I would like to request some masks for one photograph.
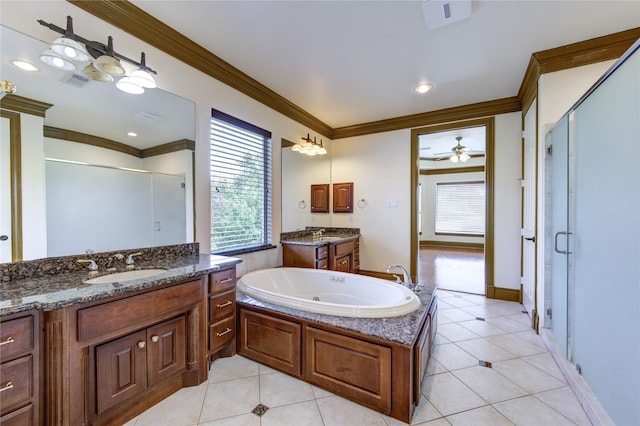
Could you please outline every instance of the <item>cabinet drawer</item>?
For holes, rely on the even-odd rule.
[[[350,242],[346,242],[334,245],[334,255],[337,257],[352,253],[355,249],[355,245],[354,241],[348,241]]]
[[[33,357],[30,355],[15,360],[4,363],[0,366],[0,383],[2,407],[8,407],[27,400],[33,396]]]
[[[316,247],[316,257],[315,255],[316,260],[326,259],[328,256],[328,250],[327,245],[323,245],[323,246]]]
[[[200,280],[174,286],[87,308],[78,311],[78,341],[85,341],[119,331],[131,330],[137,324],[152,323],[154,319],[165,314],[182,309],[186,306],[199,303],[203,297]]]
[[[218,322],[209,326],[209,351],[214,352],[220,349],[233,340],[235,336],[235,316],[234,316]]]
[[[216,293],[229,290],[235,286],[236,280],[236,272],[235,268],[228,269],[216,272],[210,274],[210,293]]]
[[[213,296],[209,298],[209,319],[211,322],[215,322],[223,318],[233,315],[235,312],[235,305],[236,294],[235,290],[232,290]]]
[[[34,336],[33,332],[34,324],[33,315],[0,323],[0,362],[32,350],[34,345]]]
[[[26,406],[16,410],[10,412],[0,417],[0,423],[4,426],[30,426],[36,424],[34,421],[34,407],[32,403]]]
[[[323,259],[316,262],[316,269],[328,269],[328,261],[327,259]]]

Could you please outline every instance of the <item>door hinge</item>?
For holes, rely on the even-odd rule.
[[[552,145],[548,145],[546,148],[546,155],[548,156],[552,156]]]

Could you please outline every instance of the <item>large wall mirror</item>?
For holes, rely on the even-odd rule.
[[[303,229],[307,226],[331,227],[331,213],[311,213],[311,184],[331,184],[331,159],[330,154],[310,156],[291,150],[292,142],[282,139],[282,223],[282,232],[290,232]]]
[[[21,191],[20,207],[12,211],[11,222],[16,223],[15,212],[21,216],[21,253],[7,259],[4,253],[0,262],[82,253],[87,249],[98,251],[121,250],[194,241],[193,220],[193,154],[195,135],[195,106],[193,102],[159,89],[149,89],[142,95],[127,94],[117,89],[114,83],[101,83],[83,78],[80,67],[74,71],[64,71],[51,68],[39,61],[39,55],[48,48],[48,44],[0,25],[1,77],[14,83],[22,103],[52,104],[41,118],[26,113],[20,114],[20,170],[3,165],[0,169],[3,183],[16,178],[20,180],[13,188]],[[3,158],[11,145],[10,120],[6,112],[13,95],[7,95],[0,102],[3,109],[2,126]],[[39,67],[36,72],[25,72],[12,65],[13,58],[25,60]],[[150,230],[150,236],[131,238],[134,230],[141,227]],[[0,223],[0,234],[14,231],[5,218]],[[9,190],[0,192],[3,205],[11,204]],[[77,244],[59,244],[63,239],[72,240],[77,237]],[[161,238],[154,238],[160,231],[166,231]],[[150,216],[141,222],[142,214]]]

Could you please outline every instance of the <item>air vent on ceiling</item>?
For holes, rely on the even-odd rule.
[[[159,121],[163,119],[163,117],[154,113],[147,111],[142,110],[133,115],[135,116],[134,117],[150,121]]]
[[[433,30],[457,21],[463,20],[471,15],[471,0],[424,0],[422,6],[424,18],[427,26],[430,30]]]
[[[81,75],[73,73],[70,73],[62,77],[60,81],[66,84],[79,88],[81,88],[88,84],[90,81],[89,79]]]

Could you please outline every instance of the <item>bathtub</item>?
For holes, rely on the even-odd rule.
[[[411,290],[394,282],[371,277],[334,271],[284,267],[259,270],[245,274],[237,281],[237,288],[243,293],[262,301],[315,313],[348,317],[369,318],[391,317],[404,315],[414,311],[420,306],[420,300]]]

